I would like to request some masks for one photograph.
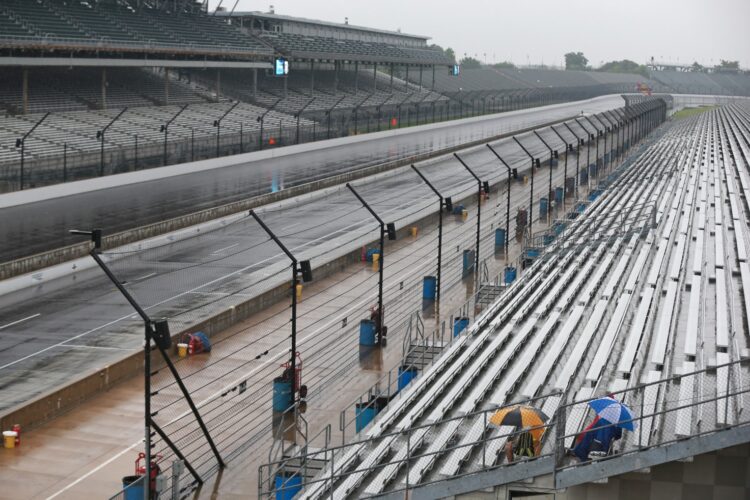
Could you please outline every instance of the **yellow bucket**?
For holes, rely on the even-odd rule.
[[[17,433],[13,431],[4,431],[3,436],[4,448],[9,449],[15,448],[15,442],[17,435]]]
[[[418,233],[418,228],[416,227],[411,227],[411,235],[412,237],[416,237]]]
[[[301,299],[302,298],[303,286],[302,284],[297,284],[296,287],[296,293],[297,299]]]
[[[180,358],[186,357],[188,353],[188,344],[186,343],[178,343],[177,346],[178,350],[178,354]]]
[[[462,219],[465,220],[468,218],[468,211],[464,209],[462,212]]]
[[[372,264],[373,270],[379,270],[380,254],[373,254],[372,257]]]

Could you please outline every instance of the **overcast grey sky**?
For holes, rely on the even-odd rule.
[[[750,69],[750,0],[458,0],[239,0],[237,10],[268,10],[270,4],[274,4],[276,13],[339,22],[348,17],[351,24],[431,36],[434,42],[444,47],[452,47],[460,58],[465,53],[490,62],[508,60],[521,64],[531,63],[562,64],[564,52],[582,51],[594,66],[604,61],[627,58],[643,63],[653,56],[657,59],[683,63],[697,60],[707,66],[722,59],[739,60],[742,67]],[[236,0],[224,0],[222,5],[231,8]],[[218,0],[210,0],[211,9],[218,5]]]

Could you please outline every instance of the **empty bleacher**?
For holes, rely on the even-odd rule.
[[[347,498],[395,492],[443,481],[501,466],[493,472],[494,484],[502,484],[504,477],[519,479],[519,467],[503,469],[502,447],[511,429],[487,427],[487,414],[475,412],[541,395],[533,404],[543,407],[554,425],[557,408],[563,408],[567,442],[593,418],[585,400],[615,390],[641,416],[636,432],[626,432],[615,452],[628,455],[748,421],[741,411],[745,395],[731,395],[750,376],[746,360],[750,338],[741,310],[747,314],[748,295],[737,291],[746,277],[747,216],[750,161],[750,112],[735,105],[709,113],[675,127],[644,150],[642,156],[621,173],[572,228],[564,244],[554,245],[461,336],[351,444],[331,451],[319,480],[304,488],[302,498]],[[687,297],[698,295],[702,307],[698,327],[685,337],[686,317],[692,313]],[[556,445],[549,429],[539,467]],[[670,382],[670,377],[697,371],[701,372]],[[730,268],[739,270],[719,278],[720,271]],[[693,258],[703,261],[694,274]],[[530,461],[525,478],[534,476]],[[669,408],[670,414],[659,414],[659,408]],[[593,475],[603,475],[601,464]],[[701,270],[708,264],[710,276]]]

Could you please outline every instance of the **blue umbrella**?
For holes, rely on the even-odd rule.
[[[632,421],[633,417],[632,411],[623,403],[618,401],[611,397],[607,396],[591,401],[588,403],[600,418],[627,430],[631,431],[635,430],[635,422]]]

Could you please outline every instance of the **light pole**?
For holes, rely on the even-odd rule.
[[[174,115],[164,124],[160,128],[160,132],[164,133],[163,156],[163,165],[167,166],[167,153],[168,131],[169,127],[174,120],[181,114],[183,113],[188,106],[188,104],[186,104]]]
[[[507,182],[508,183],[507,190],[506,222],[505,250],[506,262],[509,249],[509,225],[510,207],[512,178],[517,178],[517,169],[511,168],[490,144],[486,144],[487,148],[497,157],[507,170],[508,177]]]
[[[25,151],[25,141],[44,120],[48,117],[50,113],[48,112],[36,123],[32,127],[22,138],[17,139],[15,144],[16,148],[21,148],[20,180],[20,190],[24,190],[24,173]],[[67,148],[67,142],[66,145]]]

